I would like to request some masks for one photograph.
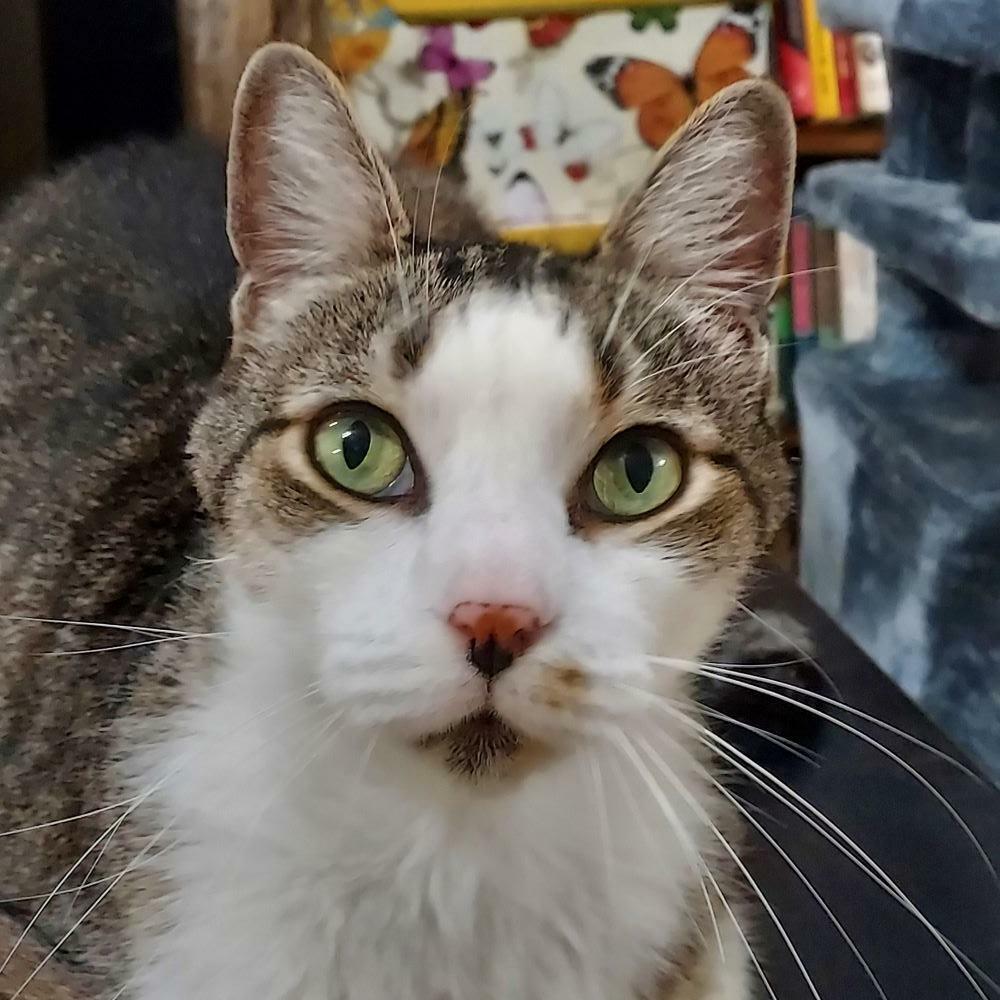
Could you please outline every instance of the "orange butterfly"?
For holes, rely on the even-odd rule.
[[[463,144],[472,100],[471,90],[452,92],[435,107],[415,122],[400,157],[411,165],[437,169],[452,162]]]
[[[387,47],[390,39],[390,32],[385,29],[369,29],[352,34],[336,35],[331,39],[329,63],[338,75],[345,80],[349,80],[354,76],[366,71],[376,63]]]
[[[756,55],[756,21],[746,24],[734,15],[718,24],[706,39],[695,62],[693,72],[687,79],[659,64],[637,58],[606,56],[592,60],[586,67],[586,74],[596,86],[622,108],[637,109],[637,129],[642,140],[656,150],[683,124],[698,103],[705,101],[727,85],[750,76],[745,65]]]

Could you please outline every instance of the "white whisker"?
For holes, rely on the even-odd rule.
[[[392,241],[395,258],[398,288],[405,322],[411,322],[411,308],[406,276],[403,266],[398,236],[381,173],[376,163],[372,162],[371,167],[373,173],[378,180],[382,195],[382,200],[387,223]]]
[[[883,891],[916,919],[931,935],[974,989],[980,1000],[988,1000],[969,970],[974,970],[992,987],[1000,992],[1000,988],[932,924],[881,867],[849,836],[819,810],[765,768],[755,762],[716,734],[706,731],[706,735],[716,744],[716,752],[720,754],[747,777],[782,803],[812,828],[864,873]],[[752,773],[741,766],[733,757],[743,760],[750,768],[765,777],[786,795],[780,794],[754,777]],[[807,812],[813,814],[820,822],[815,821],[794,803],[800,803]]]
[[[1000,991],[988,976],[960,951],[931,923],[892,879],[855,841],[821,811],[779,778],[717,734],[697,724],[684,713],[677,710],[652,693],[636,689],[638,693],[645,695],[663,711],[682,724],[695,729],[702,741],[708,740],[716,753],[805,822],[871,879],[873,883],[915,918],[931,935],[974,989],[981,1000],[988,1000],[970,972],[971,968],[992,986]]]
[[[626,283],[619,297],[600,345],[602,350],[607,349],[617,331],[622,316],[633,291],[636,282],[647,263],[654,247],[651,243],[642,257],[639,258]],[[627,347],[638,331],[635,331],[625,342],[621,348]]]
[[[784,703],[790,704],[826,721],[871,746],[896,764],[917,781],[947,812],[975,848],[995,880],[997,873],[992,861],[980,842],[964,819],[941,792],[911,764],[877,740],[857,728],[813,706],[774,691],[770,687],[788,688],[803,695],[827,700],[822,696],[770,678],[754,678],[752,682],[742,678],[733,676],[731,672],[708,669],[703,671],[704,675],[762,694],[766,694]],[[843,709],[847,707],[831,699],[833,706]]]
[[[727,243],[726,248],[681,280],[662,301],[651,310],[631,335],[626,343],[629,343],[640,334],[657,313],[668,306],[683,290],[689,286],[698,278],[708,272],[721,261],[735,251],[749,245],[762,235],[764,231],[753,233],[739,240],[731,240]],[[654,347],[660,346],[670,334],[659,339]],[[648,354],[648,350],[640,356],[640,360]]]
[[[708,774],[708,779],[721,795],[729,801],[772,847],[813,897],[847,945],[880,996],[881,1000],[888,1000],[877,978],[855,943],[819,892],[801,869],[768,831],[756,819],[748,808],[740,802],[739,798],[714,777]],[[679,743],[667,733],[661,733],[674,748],[679,747]],[[709,733],[706,727],[702,732]]]
[[[116,877],[41,960],[35,968],[11,996],[8,1000],[18,1000],[30,984],[75,932],[100,905],[121,881],[136,868],[133,863]],[[136,861],[140,861],[165,831],[161,831],[143,849],[137,857]]]
[[[610,734],[621,750],[632,764],[663,812],[668,823],[677,835],[678,828],[673,818],[677,815],[646,766],[622,732],[613,730]],[[718,882],[708,866],[701,861],[704,872],[727,912],[748,951],[749,956],[772,1000],[778,1000],[756,956]]]
[[[37,655],[52,658],[87,655],[118,651],[168,643],[189,641],[195,639],[217,638],[225,637],[228,633],[220,632],[211,632],[207,633],[195,633],[160,637],[117,645],[70,650],[61,650],[47,651]]]
[[[129,816],[169,780],[180,771],[188,755],[184,754],[175,759],[175,766],[153,784],[130,800],[125,812],[112,823],[83,853],[64,874],[46,897],[42,904],[31,917],[0,966],[0,974],[3,973],[30,932],[47,908],[72,875],[105,838],[114,834]],[[287,699],[283,699],[266,709],[261,711],[234,728],[231,732],[236,732],[244,726],[280,709]],[[312,696],[319,687],[316,683],[307,688],[305,694],[296,697],[283,707],[290,707]],[[221,738],[230,733],[219,734]]]
[[[708,675],[711,669],[719,675],[715,679],[726,681],[731,679],[771,686],[794,692],[806,698],[821,702],[862,720],[905,741],[953,767],[966,777],[982,785],[983,779],[960,761],[930,744],[880,719],[841,701],[778,679],[745,674],[740,666],[730,670],[715,667],[708,663],[665,657],[649,657],[652,661],[691,673]],[[821,713],[820,717],[834,724],[840,724],[832,717]],[[796,706],[809,711],[809,706],[794,701]],[[813,714],[818,710],[812,709]]]
[[[612,840],[603,777],[601,772],[599,758],[591,751],[586,755],[594,791],[595,804],[599,822],[605,865],[606,892],[609,902],[612,897],[612,887],[614,883],[612,871]]]
[[[822,1000],[808,971],[791,938],[770,902],[738,854],[705,811],[697,802],[684,784],[660,758],[645,740],[639,737],[636,741],[640,749],[644,750],[661,772],[664,777],[696,813],[700,819],[718,840],[723,849],[737,867],[747,883],[754,891],[785,944],[795,964],[799,970],[814,1000]]]
[[[747,731],[793,755],[804,762],[817,767],[818,761],[816,754],[786,738],[699,703],[698,709],[705,716]]]
[[[81,627],[125,631],[143,634],[166,636],[182,636],[190,634],[179,630],[154,628],[145,626],[131,626],[112,623],[105,623],[47,618],[5,614],[0,614],[0,620],[5,620],[62,626]]]
[[[130,805],[139,796],[134,796],[115,803],[99,807],[74,815],[11,830],[0,832],[0,839],[12,836],[27,834],[89,818]]]
[[[839,699],[843,696],[834,681],[810,653],[798,642],[785,634],[771,622],[748,606],[738,598],[735,603],[740,610],[797,652],[802,659],[816,670]]]
[[[6,957],[0,965],[0,976],[4,972],[27,937],[43,913],[68,880],[87,857],[105,838],[113,834],[119,828],[135,806],[133,805],[97,838],[65,873],[24,927]]]
[[[416,257],[416,243],[417,227],[416,223],[419,218],[419,211],[421,195],[420,189],[418,188],[415,195],[413,212],[412,216],[411,233],[411,256]]]

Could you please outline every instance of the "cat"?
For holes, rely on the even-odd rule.
[[[445,180],[443,239],[426,207],[415,227],[400,193],[427,182],[401,184],[357,129],[342,86],[305,51],[276,42],[250,60],[237,97],[228,167],[227,222],[237,273],[212,213],[223,197],[211,154],[192,143],[112,150],[32,189],[9,209],[0,232],[0,693],[0,797],[1,985],[14,996],[163,1000],[749,1000],[755,980],[735,806],[715,780],[688,665],[712,645],[786,510],[789,478],[780,444],[765,416],[770,375],[762,317],[783,265],[794,163],[794,129],[785,97],[766,81],[739,82],[702,108],[664,150],[585,260],[499,242]],[[230,347],[224,301],[233,285]]]

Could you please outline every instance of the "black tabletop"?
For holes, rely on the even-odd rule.
[[[792,810],[759,788],[739,787],[755,817],[821,897],[870,969],[871,976],[802,880],[761,833],[753,832],[748,861],[752,872],[785,929],[813,983],[813,993],[774,924],[761,913],[754,942],[777,1000],[819,997],[828,1000],[963,1000],[1000,996],[1000,991],[980,978],[980,995],[958,968],[960,952],[994,980],[1000,981],[1000,883],[972,841],[975,836],[996,869],[1000,870],[1000,794],[992,785],[902,738],[840,710],[831,713],[899,757],[937,789],[971,831],[971,836],[940,801],[901,765],[865,741],[827,722],[811,733],[807,724],[796,737],[813,744],[817,763],[807,763],[770,744],[755,744],[752,756],[818,812],[790,799],[822,828],[821,814],[834,824],[896,885],[887,891]],[[972,767],[910,700],[786,577],[768,576],[752,602],[756,608],[780,608],[810,628],[817,660],[837,690],[819,689]],[[791,719],[800,709],[774,702]],[[752,722],[753,706],[743,706],[743,716]],[[822,710],[829,706],[802,698]],[[845,852],[858,853],[844,840]]]

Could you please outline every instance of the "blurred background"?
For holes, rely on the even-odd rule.
[[[774,3],[621,4],[566,0],[550,11],[541,3],[414,0],[3,0],[0,17],[0,203],[29,178],[101,144],[140,134],[168,137],[185,128],[224,148],[236,82],[249,54],[270,38],[305,44],[346,80],[366,129],[391,156],[460,174],[506,236],[578,251],[592,243],[615,200],[638,178],[656,149],[699,103],[726,84],[749,75],[772,75],[788,93],[800,127],[798,185],[786,281],[771,310],[775,371],[772,411],[797,470],[801,501],[772,554],[857,643],[951,736],[1000,775],[1000,619],[995,608],[1000,569],[1000,351],[1000,4],[995,0],[780,0]]]

